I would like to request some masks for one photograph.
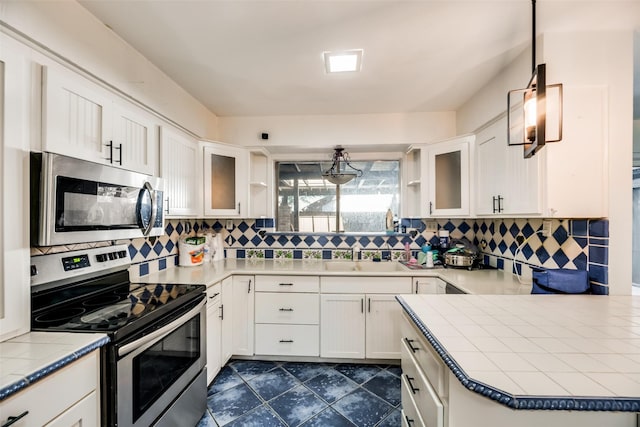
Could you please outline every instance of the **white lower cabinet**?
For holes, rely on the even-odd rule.
[[[228,277],[221,282],[221,300],[220,309],[221,331],[221,340],[220,347],[221,361],[221,366],[224,366],[230,359],[233,354],[233,281],[232,277]]]
[[[321,277],[321,298],[320,356],[330,358],[345,358],[400,359],[400,337],[401,309],[394,295],[411,293],[412,287],[410,278],[376,277],[332,277]],[[365,290],[377,293],[364,293]]]
[[[319,306],[319,278],[315,276],[259,276],[255,278],[256,282],[255,307],[255,355],[298,356],[319,356],[319,323],[320,319]]]
[[[446,282],[439,278],[435,277],[413,277],[413,292],[417,294],[446,294]]]
[[[231,315],[232,321],[232,329],[233,355],[252,356],[254,353],[254,302],[255,280],[253,275],[235,275],[233,278],[233,292],[232,311]]]
[[[222,350],[221,346],[222,342],[221,296],[222,287],[221,283],[217,283],[207,288],[207,307],[206,311],[207,325],[207,343],[206,347],[207,351],[207,384],[210,384],[221,368]]]
[[[17,426],[44,426],[67,427],[78,426],[89,427],[98,426],[100,417],[98,400],[99,362],[99,352],[96,350],[16,394],[0,402],[0,425],[5,425],[10,417],[15,417],[27,413],[13,425]]]
[[[550,427],[581,426],[636,427],[636,414],[626,412],[541,410],[514,410],[478,393],[471,391],[463,386],[408,317],[402,315],[402,398],[403,426],[453,427],[500,426],[537,427],[541,426]]]

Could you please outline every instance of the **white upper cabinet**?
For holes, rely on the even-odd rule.
[[[523,148],[519,146],[508,146],[506,140],[507,126],[505,117],[484,128],[476,136],[476,170],[475,189],[476,215],[482,216],[541,215],[540,155],[529,159],[523,159]]]
[[[179,130],[169,126],[163,126],[160,130],[160,176],[164,179],[165,191],[165,197],[164,204],[167,217],[189,217],[202,215],[202,198],[201,194],[202,174],[200,150],[197,141]]]
[[[43,150],[48,151],[153,175],[157,173],[158,131],[157,121],[152,115],[99,85],[70,70],[55,66],[43,67]]]
[[[218,218],[223,217],[245,217],[248,212],[248,153],[245,148],[216,143],[203,143],[204,201],[204,216]]]
[[[429,145],[427,152],[427,166],[428,176],[426,204],[427,208],[425,217],[452,217],[469,216],[471,212],[471,202],[470,181],[474,148],[474,135],[459,137]],[[426,185],[422,181],[421,186]]]
[[[0,33],[0,203],[3,207],[0,211],[0,341],[28,332],[30,327],[29,224],[29,144],[32,128],[29,118],[33,99],[31,89],[31,64],[28,50]]]

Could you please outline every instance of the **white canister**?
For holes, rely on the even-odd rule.
[[[204,248],[206,239],[203,237],[184,237],[178,241],[179,261],[179,266],[195,266],[202,265],[204,261]]]

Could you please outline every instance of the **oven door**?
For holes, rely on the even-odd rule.
[[[117,426],[122,427],[151,426],[192,383],[197,376],[202,373],[206,363],[206,323],[205,300],[199,299],[182,308],[175,319],[152,331],[147,330],[144,334],[117,346],[116,386],[117,416]],[[203,411],[206,404],[206,382],[203,389],[193,394],[203,400]],[[189,414],[199,419],[202,414]]]
[[[131,238],[161,235],[164,231],[161,179],[130,171],[50,153],[33,154],[32,169],[40,168],[33,180],[38,181],[38,188],[32,187],[32,203],[39,204],[39,209],[33,211],[39,212],[37,245],[42,246]]]

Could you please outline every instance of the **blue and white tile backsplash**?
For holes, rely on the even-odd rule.
[[[223,233],[226,258],[307,259],[351,259],[354,253],[351,249],[357,245],[361,250],[355,255],[365,260],[381,257],[402,258],[406,242],[414,254],[426,243],[438,244],[437,234],[432,231],[425,231],[425,222],[420,219],[402,219],[401,227],[418,229],[418,235],[400,234],[338,235],[327,233],[299,234],[274,233],[274,220],[270,218],[255,219],[234,219],[230,230],[225,229],[228,220],[168,220],[165,226],[166,234],[160,237],[120,241],[116,243],[127,243],[132,260],[141,276],[178,265],[178,241],[182,236],[200,234],[211,229]],[[484,263],[502,269],[527,277],[532,267],[588,270],[594,292],[608,293],[608,247],[609,243],[608,220],[552,220],[551,235],[545,238],[538,231],[542,229],[543,219],[447,219],[437,221],[438,229],[448,230],[452,239],[466,238],[479,247],[484,254]],[[92,246],[110,244],[103,242],[91,244],[69,245],[64,247],[32,248],[32,256],[53,251],[77,250]],[[526,240],[514,259],[519,244],[517,240],[518,235]]]

